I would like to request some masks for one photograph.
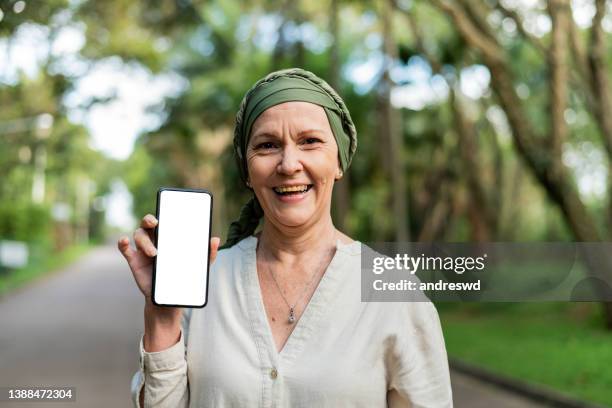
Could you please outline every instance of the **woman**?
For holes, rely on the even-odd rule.
[[[211,238],[211,259],[217,258],[211,268],[209,305],[202,309],[159,308],[151,304],[151,258],[156,254],[150,235],[157,222],[152,215],[145,216],[134,236],[137,249],[130,249],[128,237],[120,239],[118,245],[129,264],[139,288],[145,296],[145,331],[140,347],[140,370],[134,377],[132,387],[135,406],[186,407],[452,407],[447,358],[437,313],[432,303],[362,303],[360,297],[360,244],[333,227],[330,211],[333,185],[349,166],[356,148],[356,133],[347,108],[332,88],[314,74],[297,68],[273,72],[258,82],[245,96],[235,121],[234,150],[244,182],[255,194],[230,228],[228,240],[217,256],[219,238]],[[253,235],[262,216],[262,230]]]

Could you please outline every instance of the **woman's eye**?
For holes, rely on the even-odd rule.
[[[315,144],[321,142],[321,140],[317,138],[312,137],[304,140],[304,143],[307,144]]]
[[[270,142],[265,142],[258,144],[256,147],[256,149],[271,149],[275,147],[274,143]]]

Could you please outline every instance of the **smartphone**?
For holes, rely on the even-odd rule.
[[[212,208],[212,194],[207,190],[168,188],[158,189],[156,215],[158,222],[155,232],[155,244],[158,252],[153,261],[152,288],[152,300],[155,305],[162,306],[201,308],[206,305],[208,297],[208,286]]]

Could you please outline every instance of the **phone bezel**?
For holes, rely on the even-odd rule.
[[[151,298],[154,305],[162,307],[202,308],[207,305],[209,297],[208,291],[209,285],[210,263],[210,252],[211,250],[210,241],[212,230],[213,197],[213,195],[209,190],[201,189],[178,188],[170,187],[162,187],[157,190],[156,219],[158,220],[158,224],[155,228],[154,233],[154,241],[156,249],[158,245],[158,228],[161,221],[159,212],[160,208],[161,193],[164,191],[173,191],[197,193],[208,194],[210,197],[210,218],[208,236],[208,249],[206,274],[206,285],[205,302],[201,305],[164,304],[156,303],[155,296],[157,260],[157,256],[153,257],[152,270],[152,293]]]

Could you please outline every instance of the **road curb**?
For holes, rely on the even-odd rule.
[[[534,401],[547,405],[560,408],[610,408],[603,405],[583,401],[570,397],[555,390],[541,386],[537,386],[524,381],[511,378],[497,374],[472,364],[453,358],[449,358],[449,364],[451,369],[458,372],[478,379],[526,397]]]

